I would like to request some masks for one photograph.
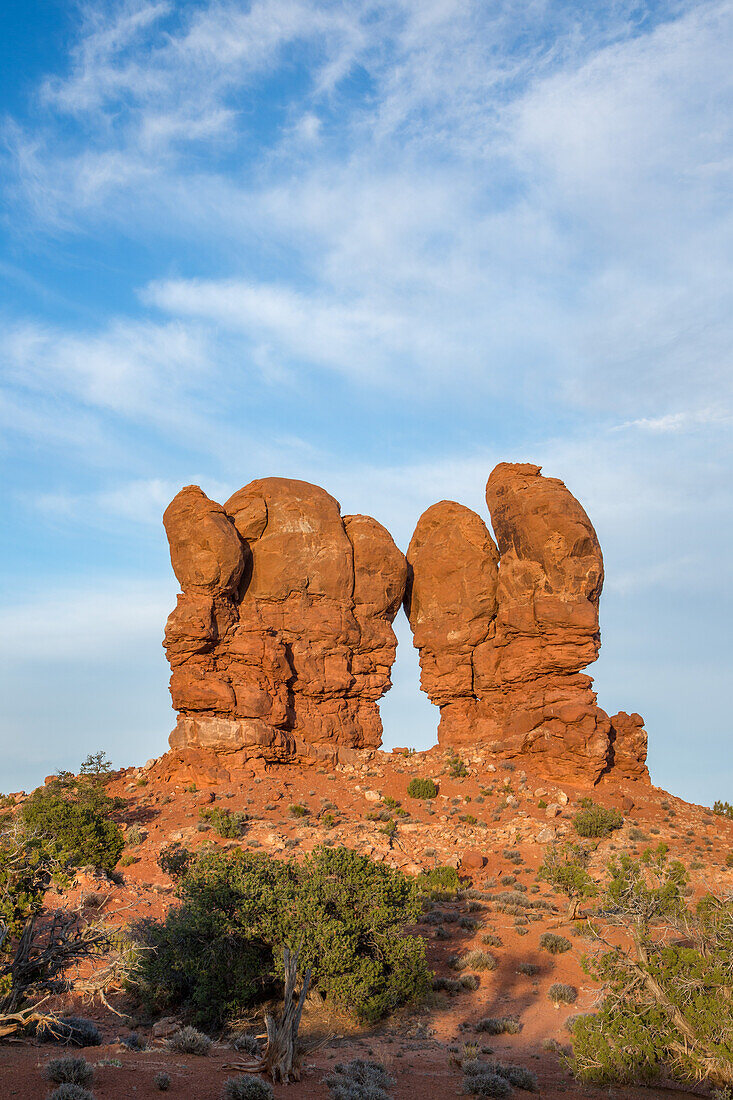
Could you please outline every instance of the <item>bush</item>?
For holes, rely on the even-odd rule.
[[[449,772],[450,776],[454,778],[462,778],[468,775],[468,770],[465,764],[457,754],[451,757],[448,762]]]
[[[200,817],[209,823],[215,832],[222,838],[235,839],[243,835],[249,817],[246,813],[233,811],[216,807],[217,808],[204,808],[200,810]]]
[[[162,922],[149,921],[138,927],[143,943],[154,950],[141,952],[138,975],[142,999],[153,1011],[183,1005],[203,1027],[217,1026],[268,996],[281,973],[283,948],[300,943],[300,967],[312,969],[312,985],[327,999],[351,1011],[361,1020],[374,1021],[401,1004],[417,1001],[428,993],[430,978],[423,939],[403,934],[407,926],[417,922],[421,908],[417,886],[400,872],[346,849],[321,847],[298,864],[248,852],[203,851],[193,859],[179,886],[180,905],[170,909]]]
[[[170,1090],[171,1080],[170,1076],[167,1072],[161,1071],[154,1076],[153,1081],[156,1088],[160,1091],[166,1091]]]
[[[514,1017],[505,1016],[496,1018],[490,1017],[483,1018],[476,1023],[475,1028],[476,1032],[484,1032],[491,1035],[512,1034],[517,1034],[521,1029],[521,1025],[518,1020]]]
[[[407,793],[409,797],[417,799],[434,799],[438,793],[438,788],[435,782],[429,778],[420,778],[416,777],[410,780],[407,789]]]
[[[73,867],[90,865],[111,875],[124,847],[124,838],[120,826],[109,817],[119,804],[106,794],[100,782],[90,778],[61,775],[44,787],[34,791],[21,809],[21,817],[28,830],[46,838],[57,858]]]
[[[578,835],[587,838],[600,838],[608,836],[612,831],[620,829],[623,825],[623,817],[619,810],[605,807],[595,804],[589,799],[583,799],[581,803],[582,809],[573,817],[573,825]]]
[[[451,866],[439,866],[426,871],[422,871],[417,877],[416,883],[420,890],[430,895],[455,895],[461,887],[460,879],[456,868]]]
[[[332,1073],[324,1078],[324,1083],[328,1086],[330,1100],[389,1100],[388,1090],[395,1084],[384,1066],[378,1062],[355,1059],[348,1063],[337,1063]]]
[[[92,1092],[82,1086],[72,1083],[63,1083],[53,1090],[47,1100],[94,1100],[94,1096]]]
[[[566,937],[547,932],[541,935],[539,941],[539,947],[551,954],[561,954],[571,949],[571,943]]]
[[[538,1091],[538,1080],[536,1075],[528,1069],[522,1066],[510,1064],[494,1063],[491,1066],[492,1070],[500,1076],[504,1077],[513,1087],[532,1092]]]
[[[576,845],[565,843],[560,845],[552,843],[547,846],[544,860],[538,871],[538,878],[547,882],[557,890],[565,894],[569,902],[568,918],[576,919],[581,902],[597,895],[599,889],[587,870],[590,852],[581,845]]]
[[[94,1068],[83,1058],[68,1057],[51,1059],[44,1068],[43,1073],[46,1080],[57,1084],[70,1083],[85,1086],[91,1085],[94,1077]]]
[[[162,849],[158,857],[158,864],[163,872],[176,881],[183,877],[188,869],[192,858],[192,853],[186,848],[177,843]]]
[[[174,1034],[168,1041],[169,1048],[179,1053],[190,1054],[200,1056],[208,1056],[211,1049],[212,1041],[208,1036],[191,1026],[186,1026]]]
[[[291,804],[288,808],[292,817],[301,818],[307,816],[309,812],[308,808],[301,804]]]
[[[725,817],[729,819],[733,819],[733,807],[729,802],[725,801],[725,802],[718,800],[713,804],[713,812],[717,815]]]
[[[225,1081],[223,1089],[223,1100],[273,1100],[274,1092],[272,1085],[259,1076],[240,1075],[236,1077],[229,1078]]]
[[[233,1048],[238,1052],[245,1053],[250,1057],[254,1059],[261,1057],[262,1051],[261,1042],[255,1035],[245,1032],[237,1035],[233,1038],[232,1043]]]
[[[686,1082],[705,1080],[711,1085],[725,1086],[730,1082],[733,1059],[733,999],[720,991],[730,989],[730,961],[733,954],[733,900],[708,894],[699,901],[694,912],[689,911],[685,898],[687,875],[681,863],[668,860],[664,844],[646,853],[637,862],[624,855],[609,865],[610,877],[604,901],[610,917],[625,931],[621,945],[586,963],[590,973],[604,984],[605,994],[597,1015],[581,1019],[573,1026],[573,1070],[580,1079],[592,1083],[651,1081],[664,1073]]]
[[[477,948],[468,952],[457,960],[456,969],[461,970],[467,969],[481,971],[489,971],[494,970],[497,966],[497,961],[494,955],[487,951],[482,951]]]
[[[548,998],[556,1004],[571,1004],[576,1001],[578,993],[577,989],[572,985],[561,983],[553,983],[548,990]]]
[[[527,976],[535,976],[540,973],[541,969],[539,965],[529,962],[520,962],[517,967],[517,972]]]
[[[510,1096],[512,1092],[512,1088],[509,1082],[502,1076],[492,1071],[487,1066],[480,1073],[467,1074],[464,1078],[464,1091],[470,1095],[491,1097],[500,1099]]]
[[[97,1046],[101,1044],[102,1038],[98,1029],[94,1022],[85,1018],[71,1016],[60,1019],[51,1024],[42,1024],[37,1028],[36,1037],[40,1042],[55,1042],[61,1044],[80,1047]]]

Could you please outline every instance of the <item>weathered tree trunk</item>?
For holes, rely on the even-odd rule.
[[[266,1072],[276,1081],[287,1085],[291,1080],[298,1081],[301,1075],[298,1048],[298,1031],[305,1001],[310,984],[311,972],[310,967],[304,977],[300,994],[296,1002],[294,994],[297,977],[298,953],[285,948],[284,955],[285,979],[284,1006],[279,1018],[269,1012],[266,1016],[267,1045],[261,1060],[249,1063],[235,1063],[224,1068],[234,1068],[251,1073]]]

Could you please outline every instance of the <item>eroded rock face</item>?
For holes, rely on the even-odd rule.
[[[646,778],[646,735],[640,715],[621,712],[611,718],[597,706],[591,678],[582,671],[597,658],[600,644],[598,613],[604,565],[597,536],[585,511],[560,480],[543,477],[537,465],[501,463],[491,474],[486,492],[496,543],[481,516],[453,500],[431,506],[418,521],[405,559],[382,524],[367,516],[341,516],[339,503],[323,489],[305,482],[272,477],[255,481],[236,492],[222,507],[193,485],[182,489],[163,515],[174,569],[182,590],[167,623],[164,643],[172,670],[170,686],[178,721],[170,740],[174,751],[204,754],[236,752],[272,760],[304,756],[332,762],[338,752],[379,747],[382,731],[377,702],[388,688],[397,645],[392,625],[403,598],[420,656],[423,689],[440,709],[439,742],[444,746],[479,748],[505,758],[524,758],[537,774],[593,782],[608,771],[630,779]]]
[[[470,509],[451,501],[443,501],[432,506],[420,517],[407,552],[411,570],[406,603],[414,644],[420,650],[421,686],[433,703],[441,708],[439,735],[441,744],[460,743],[461,731],[470,739],[476,718],[474,654],[487,638],[497,612],[498,551],[481,517]]]
[[[223,507],[209,500],[198,487],[185,487],[169,506],[164,517],[174,568],[183,590],[166,626],[165,647],[172,667],[171,694],[179,719],[170,741],[173,749],[241,750],[275,759],[309,752],[309,747],[342,745],[361,748],[380,745],[382,728],[376,703],[388,688],[397,643],[391,625],[403,598],[407,572],[406,561],[384,527],[368,516],[341,517],[338,503],[321,488],[301,481],[272,478],[256,481],[235,493]]]
[[[581,671],[597,658],[600,645],[598,607],[603,581],[603,559],[596,533],[585,511],[560,480],[542,477],[537,465],[502,463],[490,474],[486,495],[499,550],[478,515],[448,501],[429,508],[419,521],[407,555],[412,574],[406,604],[421,662],[423,687],[442,711],[438,737],[442,745],[487,746],[503,757],[532,757],[532,767],[554,777],[577,777],[595,782],[610,766],[633,778],[645,775],[645,736],[640,716],[617,715],[612,721],[597,705],[591,679]]]

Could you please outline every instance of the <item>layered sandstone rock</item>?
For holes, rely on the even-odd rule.
[[[405,559],[387,532],[377,521],[365,516],[341,517],[338,503],[321,488],[301,481],[272,478],[256,481],[235,493],[223,507],[209,500],[198,487],[183,488],[164,515],[174,569],[183,591],[166,627],[165,645],[172,668],[171,693],[179,718],[170,742],[173,749],[247,750],[251,754],[283,759],[316,746],[379,746],[382,729],[376,702],[389,687],[396,642],[391,625],[403,598],[407,569]]]
[[[419,520],[407,552],[411,570],[406,599],[414,644],[420,651],[421,685],[433,703],[441,708],[439,735],[441,744],[459,743],[461,730],[469,741],[476,722],[476,705],[474,656],[479,646],[486,641],[497,612],[498,551],[481,517],[470,509],[451,501],[443,501],[430,507]]]
[[[445,746],[481,748],[507,758],[524,757],[538,774],[594,782],[608,771],[632,779],[645,778],[646,736],[640,716],[622,712],[611,718],[597,706],[591,678],[582,671],[597,658],[600,644],[598,609],[603,580],[603,560],[597,536],[585,511],[560,480],[543,477],[538,466],[502,463],[491,473],[486,492],[496,543],[480,515],[453,501],[443,501],[430,507],[418,522],[405,559],[384,527],[368,516],[341,516],[337,501],[317,485],[279,478],[262,479],[239,490],[221,507],[195,486],[184,487],[164,513],[174,570],[183,590],[166,626],[165,645],[172,670],[170,688],[178,719],[170,744],[178,752],[211,754],[243,751],[246,756],[285,760],[299,755],[334,761],[336,752],[377,747],[382,740],[378,701],[389,687],[396,646],[392,623],[404,598],[420,659],[423,689],[440,709],[439,742]]]
[[[484,745],[503,757],[531,757],[534,768],[554,777],[576,777],[594,781],[612,766],[633,778],[645,775],[645,736],[639,716],[618,715],[612,720],[597,706],[591,679],[581,671],[597,658],[600,642],[598,607],[603,581],[603,560],[597,536],[585,511],[560,480],[542,477],[537,465],[502,463],[490,474],[486,495],[499,550],[478,515],[448,501],[429,508],[419,521],[407,556],[413,574],[406,604],[421,662],[423,687],[441,710],[439,737],[441,745]]]

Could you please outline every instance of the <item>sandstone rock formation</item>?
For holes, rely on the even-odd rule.
[[[423,688],[442,711],[438,737],[442,745],[486,745],[503,757],[531,756],[534,768],[554,777],[575,776],[594,781],[612,766],[635,778],[645,774],[645,736],[639,716],[618,715],[612,720],[597,706],[591,678],[580,671],[597,658],[600,642],[598,607],[603,581],[603,560],[597,536],[585,511],[560,480],[542,477],[537,465],[501,463],[492,473],[487,484],[487,499],[499,550],[478,515],[449,501],[430,507],[419,520],[407,554],[412,573],[406,604],[420,658]]]
[[[178,719],[170,747],[190,753],[239,751],[272,760],[308,756],[332,760],[336,751],[379,747],[382,729],[377,702],[388,688],[397,645],[392,625],[403,598],[420,656],[423,689],[440,709],[439,741],[442,746],[480,748],[506,758],[525,758],[537,774],[593,782],[609,771],[633,779],[646,777],[646,736],[640,715],[620,713],[611,718],[597,706],[591,678],[582,671],[597,658],[600,644],[598,613],[604,565],[597,536],[585,511],[560,480],[543,477],[537,465],[502,463],[490,474],[486,492],[496,543],[480,515],[458,503],[445,500],[430,507],[418,522],[405,559],[384,527],[368,516],[341,516],[337,501],[317,485],[277,477],[255,481],[238,491],[221,507],[194,485],[182,489],[164,513],[172,563],[182,591],[166,626],[165,645],[172,670],[170,688]]]
[[[378,747],[382,738],[377,701],[389,687],[396,642],[391,624],[402,602],[407,574],[406,560],[382,525],[367,516],[341,516],[338,503],[322,489],[308,483],[278,478],[259,479],[235,493],[223,507],[209,500],[197,486],[183,488],[163,515],[173,566],[183,592],[166,626],[165,647],[172,667],[171,695],[179,717],[170,741],[173,749],[240,750],[274,759],[307,753],[312,746]]]

